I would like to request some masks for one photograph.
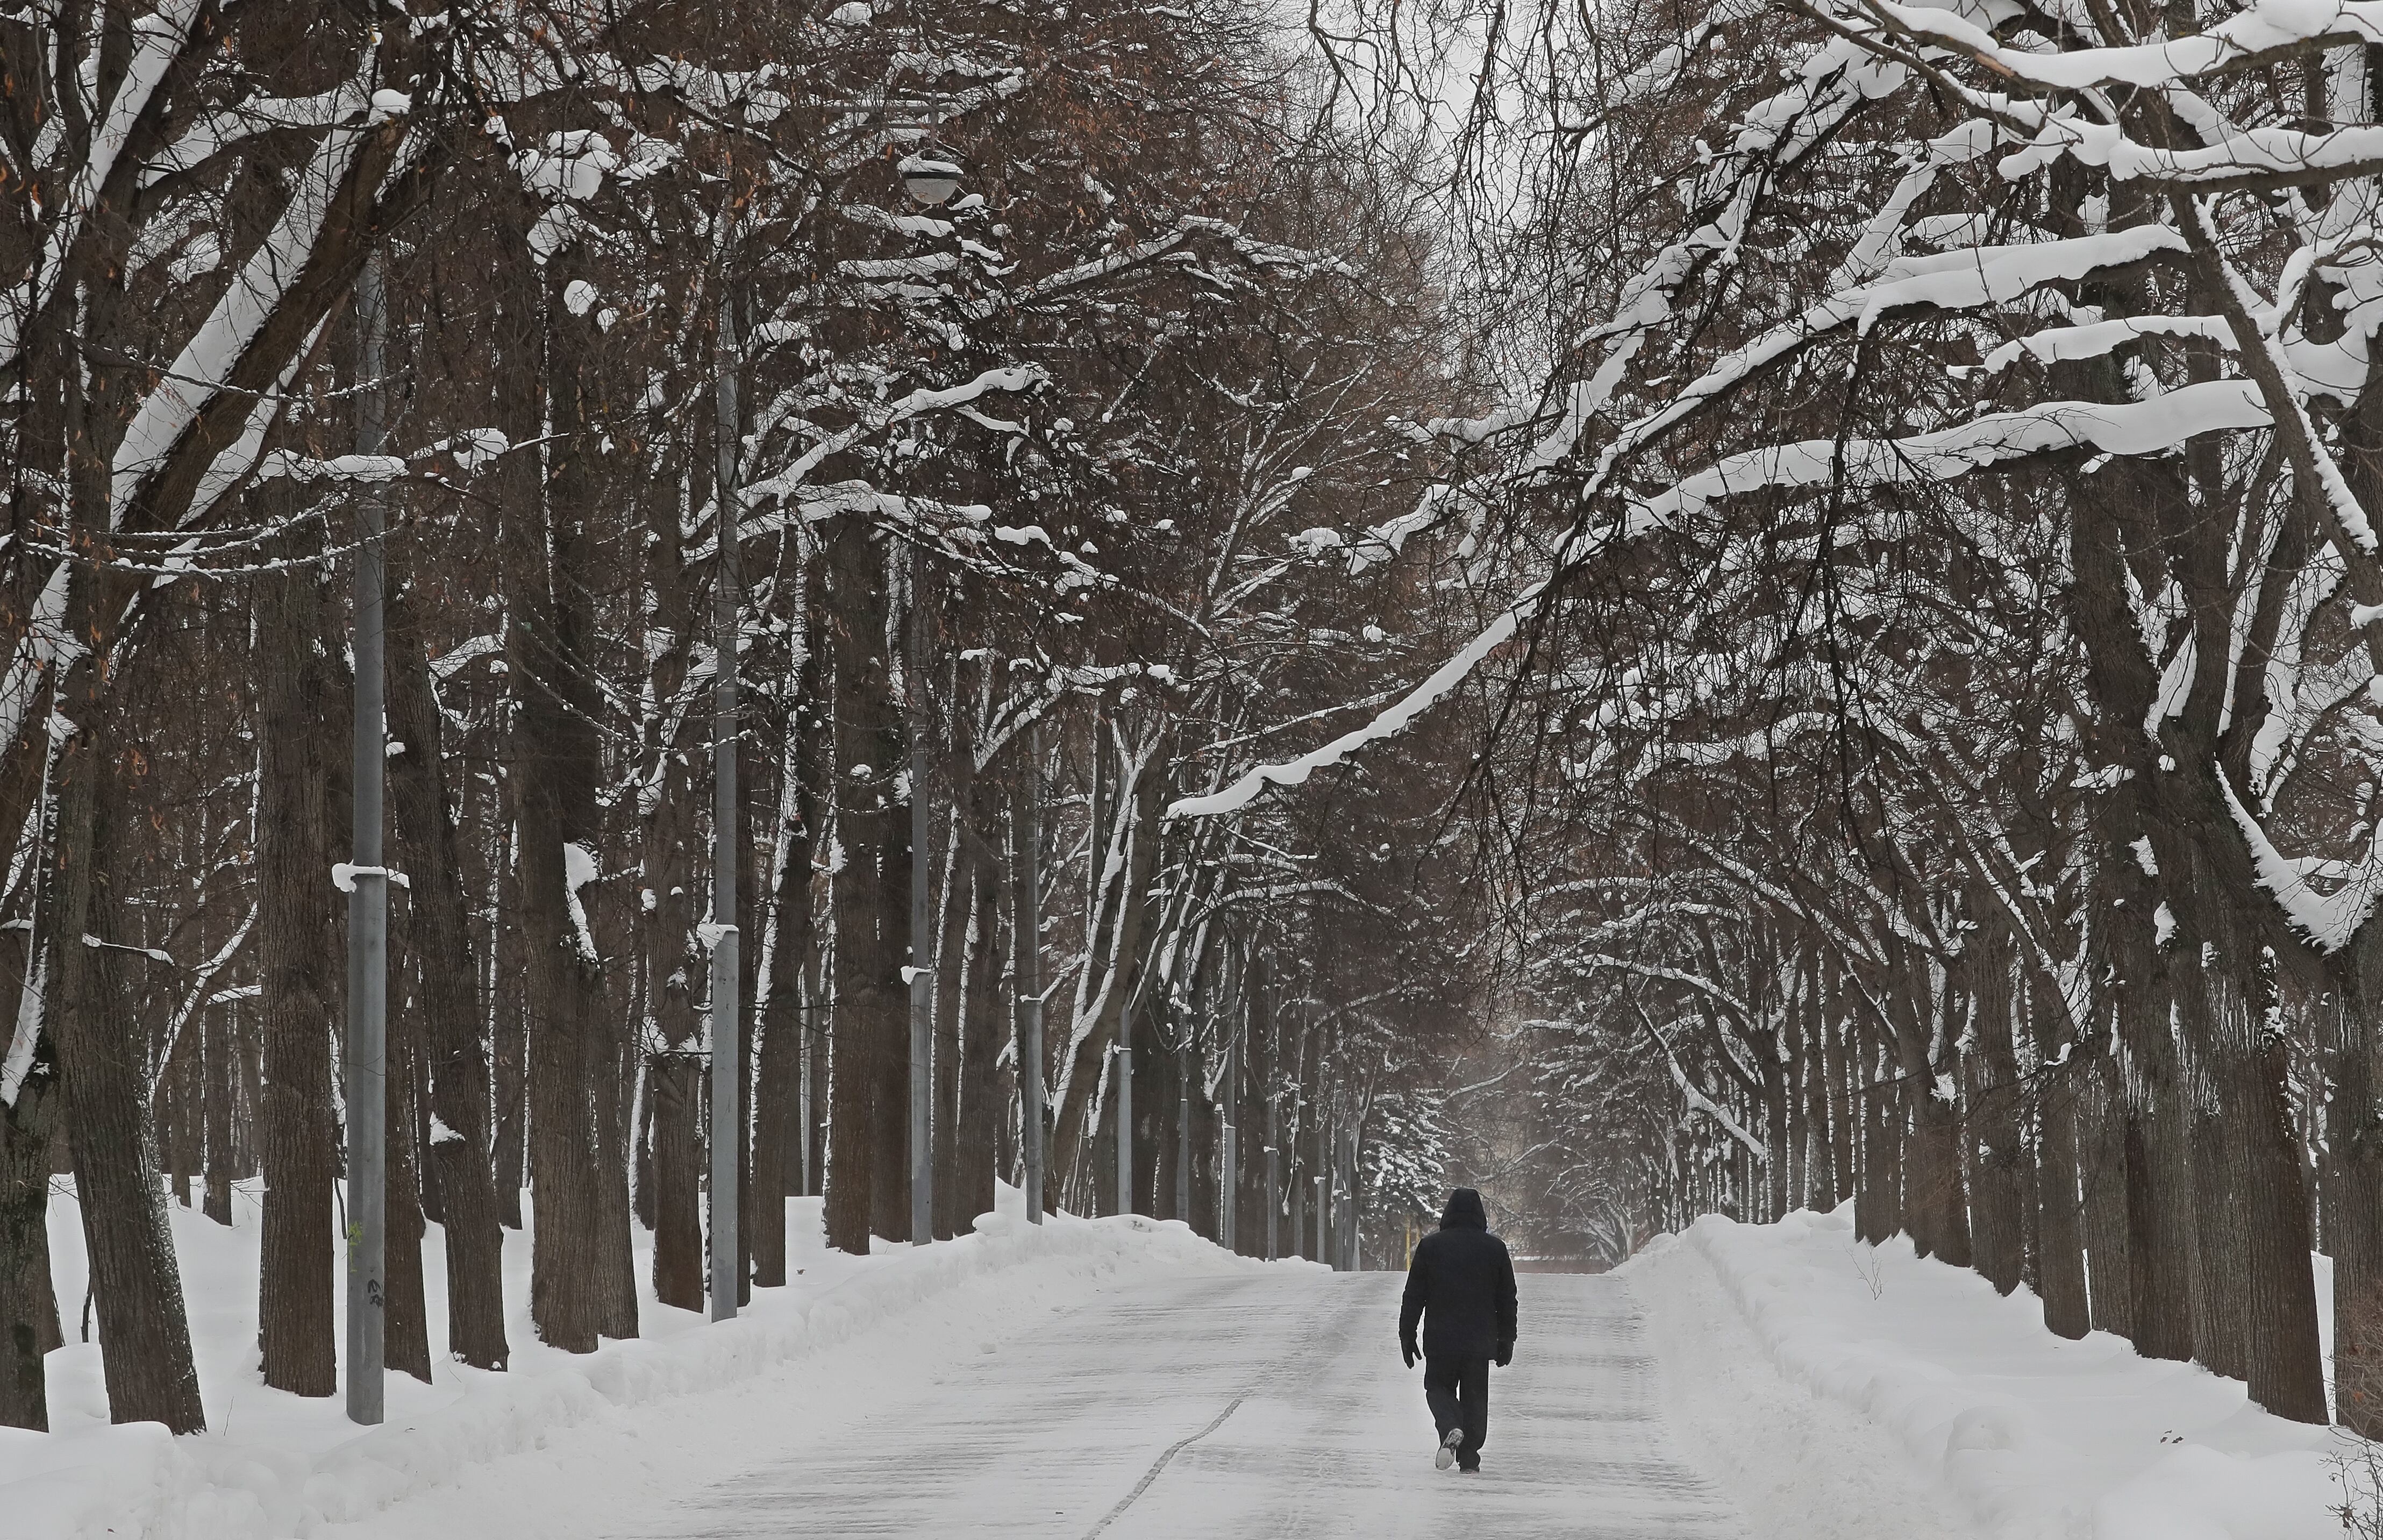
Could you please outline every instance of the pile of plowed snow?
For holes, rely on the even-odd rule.
[[[2373,1496],[2346,1489],[2342,1460],[2365,1448],[2345,1434],[2278,1419],[2249,1402],[2243,1385],[2192,1365],[2140,1358],[2127,1340],[2101,1331],[2069,1342],[2045,1329],[2039,1302],[2025,1287],[2003,1298],[1977,1273],[1917,1257],[1908,1238],[1872,1247],[1855,1239],[1848,1209],[1828,1214],[1796,1213],[1776,1225],[1745,1226],[1714,1215],[1651,1246],[1624,1267],[1658,1343],[1687,1340],[1710,1316],[1714,1286],[1736,1306],[1753,1339],[1785,1378],[1827,1404],[1852,1411],[1903,1452],[1901,1478],[1931,1485],[1959,1517],[1993,1536],[2028,1540],[2339,1540],[2344,1530],[2336,1509],[2348,1498],[2374,1507]],[[1673,1374],[1677,1419],[1693,1424],[1704,1416],[1696,1375]],[[1784,1470],[1770,1476],[1785,1492],[1810,1476]],[[1759,1465],[1775,1453],[1757,1446],[1741,1457]],[[1862,1452],[1839,1446],[1841,1462],[1858,1466]],[[1868,1534],[1857,1524],[1825,1533]]]

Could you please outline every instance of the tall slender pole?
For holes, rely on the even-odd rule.
[[[928,795],[930,716],[926,687],[929,656],[926,562],[922,551],[913,548],[910,565],[908,659],[905,673],[910,733],[911,896],[909,919],[908,1018],[909,1031],[908,1097],[911,1238],[915,1245],[932,1241],[932,1076],[931,906],[931,807]]]
[[[1357,1246],[1357,1133],[1352,1124],[1346,1131],[1343,1156],[1345,1179],[1343,1188],[1341,1238],[1346,1270],[1356,1271],[1358,1267]]]
[[[803,1002],[798,1018],[801,1045],[798,1076],[798,1116],[796,1124],[799,1131],[799,1189],[805,1197],[812,1194],[812,1130],[815,1104],[813,1036],[810,1021],[810,1000],[798,973],[797,988],[801,991]]]
[[[1325,1234],[1325,1259],[1335,1271],[1343,1270],[1340,1252],[1341,1212],[1344,1192],[1340,1164],[1340,1136],[1336,1123],[1328,1126],[1323,1140],[1329,1194],[1328,1221]]]
[[[343,1093],[348,1122],[348,1285],[346,1312],[347,1415],[357,1424],[382,1423],[385,1318],[387,881],[382,837],[385,750],[383,571],[384,507],[380,493],[367,482],[357,499],[359,541],[354,562],[352,647],[355,670],[352,823],[352,872],[349,883],[348,1014]],[[384,371],[386,304],[382,268],[377,255],[368,260],[355,285],[354,302],[360,335],[357,442],[360,453],[377,456],[386,446],[385,398],[378,383]]]
[[[1328,1243],[1329,1181],[1327,1176],[1320,1170],[1313,1178],[1315,1189],[1314,1241],[1315,1260],[1328,1266],[1334,1264]],[[1319,1137],[1319,1155],[1323,1142]]]
[[[1132,1083],[1132,1051],[1130,1040],[1119,1041],[1116,1050],[1117,1090],[1115,1133],[1117,1144],[1117,1212],[1121,1214],[1135,1213],[1134,1195]],[[1120,1024],[1120,1033],[1130,1031],[1130,1025]]]
[[[1221,1098],[1221,1124],[1219,1192],[1220,1241],[1229,1250],[1239,1251],[1236,1201],[1238,1181],[1237,1106],[1240,1048],[1237,1034],[1228,1040]]]
[[[737,395],[738,351],[733,301],[723,299],[719,314],[716,449],[720,561],[714,592],[715,656],[712,745],[715,782],[710,1031],[710,1319],[731,1320],[739,1312],[739,1158],[744,1126],[737,1043],[740,980],[737,917],[737,655],[739,636],[739,493],[737,481],[740,416]]]
[[[1017,1073],[1020,1094],[1020,1135],[1023,1195],[1029,1222],[1039,1225],[1043,1221],[1045,1090],[1043,1081],[1043,1006],[1040,979],[1039,804],[1041,793],[1039,725],[1029,724],[1021,748],[1023,762],[1013,824],[1017,844],[1013,936],[1018,1018]]]
[[[1278,1260],[1279,1253],[1280,1178],[1278,1144],[1279,1133],[1279,1101],[1278,1090],[1269,1075],[1266,1094],[1266,1130],[1265,1151],[1265,1201],[1266,1206],[1264,1256],[1268,1261]]]
[[[1192,1169],[1193,1161],[1192,1125],[1192,1084],[1196,1072],[1196,1043],[1197,1020],[1196,1004],[1186,1027],[1184,1041],[1179,1057],[1179,1094],[1175,1203],[1175,1216],[1188,1225],[1192,1222]]]

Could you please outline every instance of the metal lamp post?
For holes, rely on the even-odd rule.
[[[1013,934],[1017,1010],[1017,1072],[1020,1099],[1021,1192],[1030,1224],[1041,1225],[1043,1219],[1045,1088],[1043,1083],[1043,1004],[1040,981],[1039,799],[1041,795],[1039,726],[1029,723],[1022,743],[1023,764],[1013,825],[1017,848]]]
[[[1238,1113],[1240,1044],[1237,1031],[1227,1042],[1219,1107],[1220,1120],[1219,1241],[1228,1250],[1238,1252],[1237,1189],[1239,1178]]]
[[[738,1051],[740,935],[737,925],[737,659],[741,591],[738,566],[738,346],[733,301],[723,299],[719,316],[717,459],[720,564],[715,590],[715,668],[712,737],[715,784],[710,1027],[710,1316],[714,1322],[735,1317],[741,1292],[739,1228],[744,1089]],[[925,940],[929,926],[927,767],[923,561],[914,554],[911,581],[910,659],[908,674],[911,728],[912,904],[909,981],[911,1204],[913,1240],[932,1239],[930,972]],[[944,203],[957,190],[958,166],[915,154],[901,165],[906,187],[915,200],[930,206]]]
[[[1192,1222],[1192,1169],[1194,1162],[1192,1134],[1192,1082],[1194,1078],[1197,1017],[1196,1010],[1188,1016],[1182,1044],[1178,1053],[1178,1128],[1174,1217],[1186,1223]]]
[[[1278,1090],[1269,1072],[1266,1097],[1266,1141],[1265,1147],[1265,1196],[1266,1209],[1264,1255],[1266,1261],[1278,1259],[1280,1202],[1278,1142],[1279,1137],[1279,1109]]]
[[[348,1016],[342,1087],[348,1123],[348,1287],[346,1305],[347,1414],[353,1423],[371,1426],[382,1423],[385,1309],[387,884],[382,842],[383,776],[385,771],[383,503],[379,491],[367,485],[357,498],[359,537],[353,572],[352,647],[354,662],[352,830],[352,864],[349,870]],[[378,383],[384,368],[386,302],[382,270],[377,256],[368,260],[355,283],[354,302],[360,333],[357,443],[361,454],[378,455],[386,446],[385,401]]]
[[[1117,1085],[1115,1135],[1117,1145],[1117,1212],[1121,1215],[1134,1213],[1133,1118],[1132,1103],[1132,1051],[1130,1041],[1120,1041],[1115,1047]],[[1121,1025],[1121,1033],[1130,1029]]]
[[[914,546],[910,565],[906,692],[910,737],[911,893],[909,965],[908,969],[909,1046],[908,1091],[911,1238],[914,1244],[928,1244],[932,1238],[932,950],[929,944],[932,911],[930,900],[932,818],[927,790],[931,770],[931,715],[926,682],[931,647],[927,613],[929,572],[923,546]],[[943,204],[957,191],[960,166],[946,160],[914,153],[898,165],[907,192],[924,207]]]
[[[741,1280],[738,1274],[742,1085],[737,1051],[740,938],[737,920],[737,657],[739,635],[737,341],[733,301],[723,296],[719,314],[716,448],[720,562],[715,584],[712,746],[714,776],[713,942],[710,962],[710,1320],[732,1320],[738,1312]]]
[[[922,551],[914,548],[910,566],[906,694],[910,731],[909,786],[911,864],[908,987],[909,1066],[908,1072],[911,1240],[920,1246],[932,1241],[932,1178],[931,1124],[932,1107],[932,951],[929,943],[932,920],[930,845],[932,828],[928,794],[930,715],[925,679],[929,649],[926,611],[926,563]]]

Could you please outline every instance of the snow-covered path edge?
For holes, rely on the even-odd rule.
[[[1618,1270],[1641,1309],[1643,1335],[1659,1374],[1664,1416],[1687,1460],[1749,1520],[1747,1533],[1766,1540],[1908,1540],[1920,1535],[1956,1540],[1981,1533],[1966,1509],[1915,1462],[1897,1440],[1848,1406],[1824,1398],[1787,1377],[1739,1308],[1702,1249],[1668,1235],[1650,1244]]]
[[[1231,1256],[1179,1225],[1130,1217],[1089,1220],[1057,1215],[1037,1227],[1006,1212],[980,1217],[974,1234],[945,1242],[843,1260],[812,1287],[756,1291],[756,1307],[737,1319],[661,1337],[605,1342],[595,1354],[537,1356],[530,1371],[475,1377],[471,1393],[316,1449],[223,1431],[176,1439],[156,1423],[112,1427],[81,1440],[72,1462],[0,1485],[0,1509],[12,1540],[60,1540],[137,1535],[152,1540],[278,1540],[356,1522],[510,1456],[545,1448],[549,1438],[659,1403],[747,1383],[903,1319],[982,1280],[1000,1283],[961,1318],[939,1317],[934,1329],[958,1341],[994,1327],[1021,1302],[1080,1293],[1091,1281],[1144,1270],[1221,1272],[1270,1265]]]
[[[2124,1339],[2101,1332],[2070,1343],[2045,1330],[2037,1300],[2024,1288],[2002,1298],[1976,1273],[1917,1257],[1906,1238],[1873,1248],[1854,1240],[1848,1214],[1797,1214],[1774,1225],[1747,1226],[1711,1215],[1634,1258],[1625,1271],[1655,1318],[1676,1312],[1684,1281],[1709,1271],[1776,1373],[1834,1413],[1852,1412],[1901,1454],[1901,1472],[1930,1486],[1981,1533],[2004,1540],[2333,1540],[2344,1532],[2333,1508],[2344,1498],[2332,1459],[2343,1435],[2276,1418],[2248,1401],[2242,1385],[2191,1365],[2142,1359]],[[1856,1526],[1822,1526],[1814,1534],[1870,1534]]]

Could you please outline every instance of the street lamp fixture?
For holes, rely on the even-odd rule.
[[[956,163],[915,154],[901,160],[898,167],[909,195],[920,204],[937,207],[949,200],[957,190],[961,169]]]

